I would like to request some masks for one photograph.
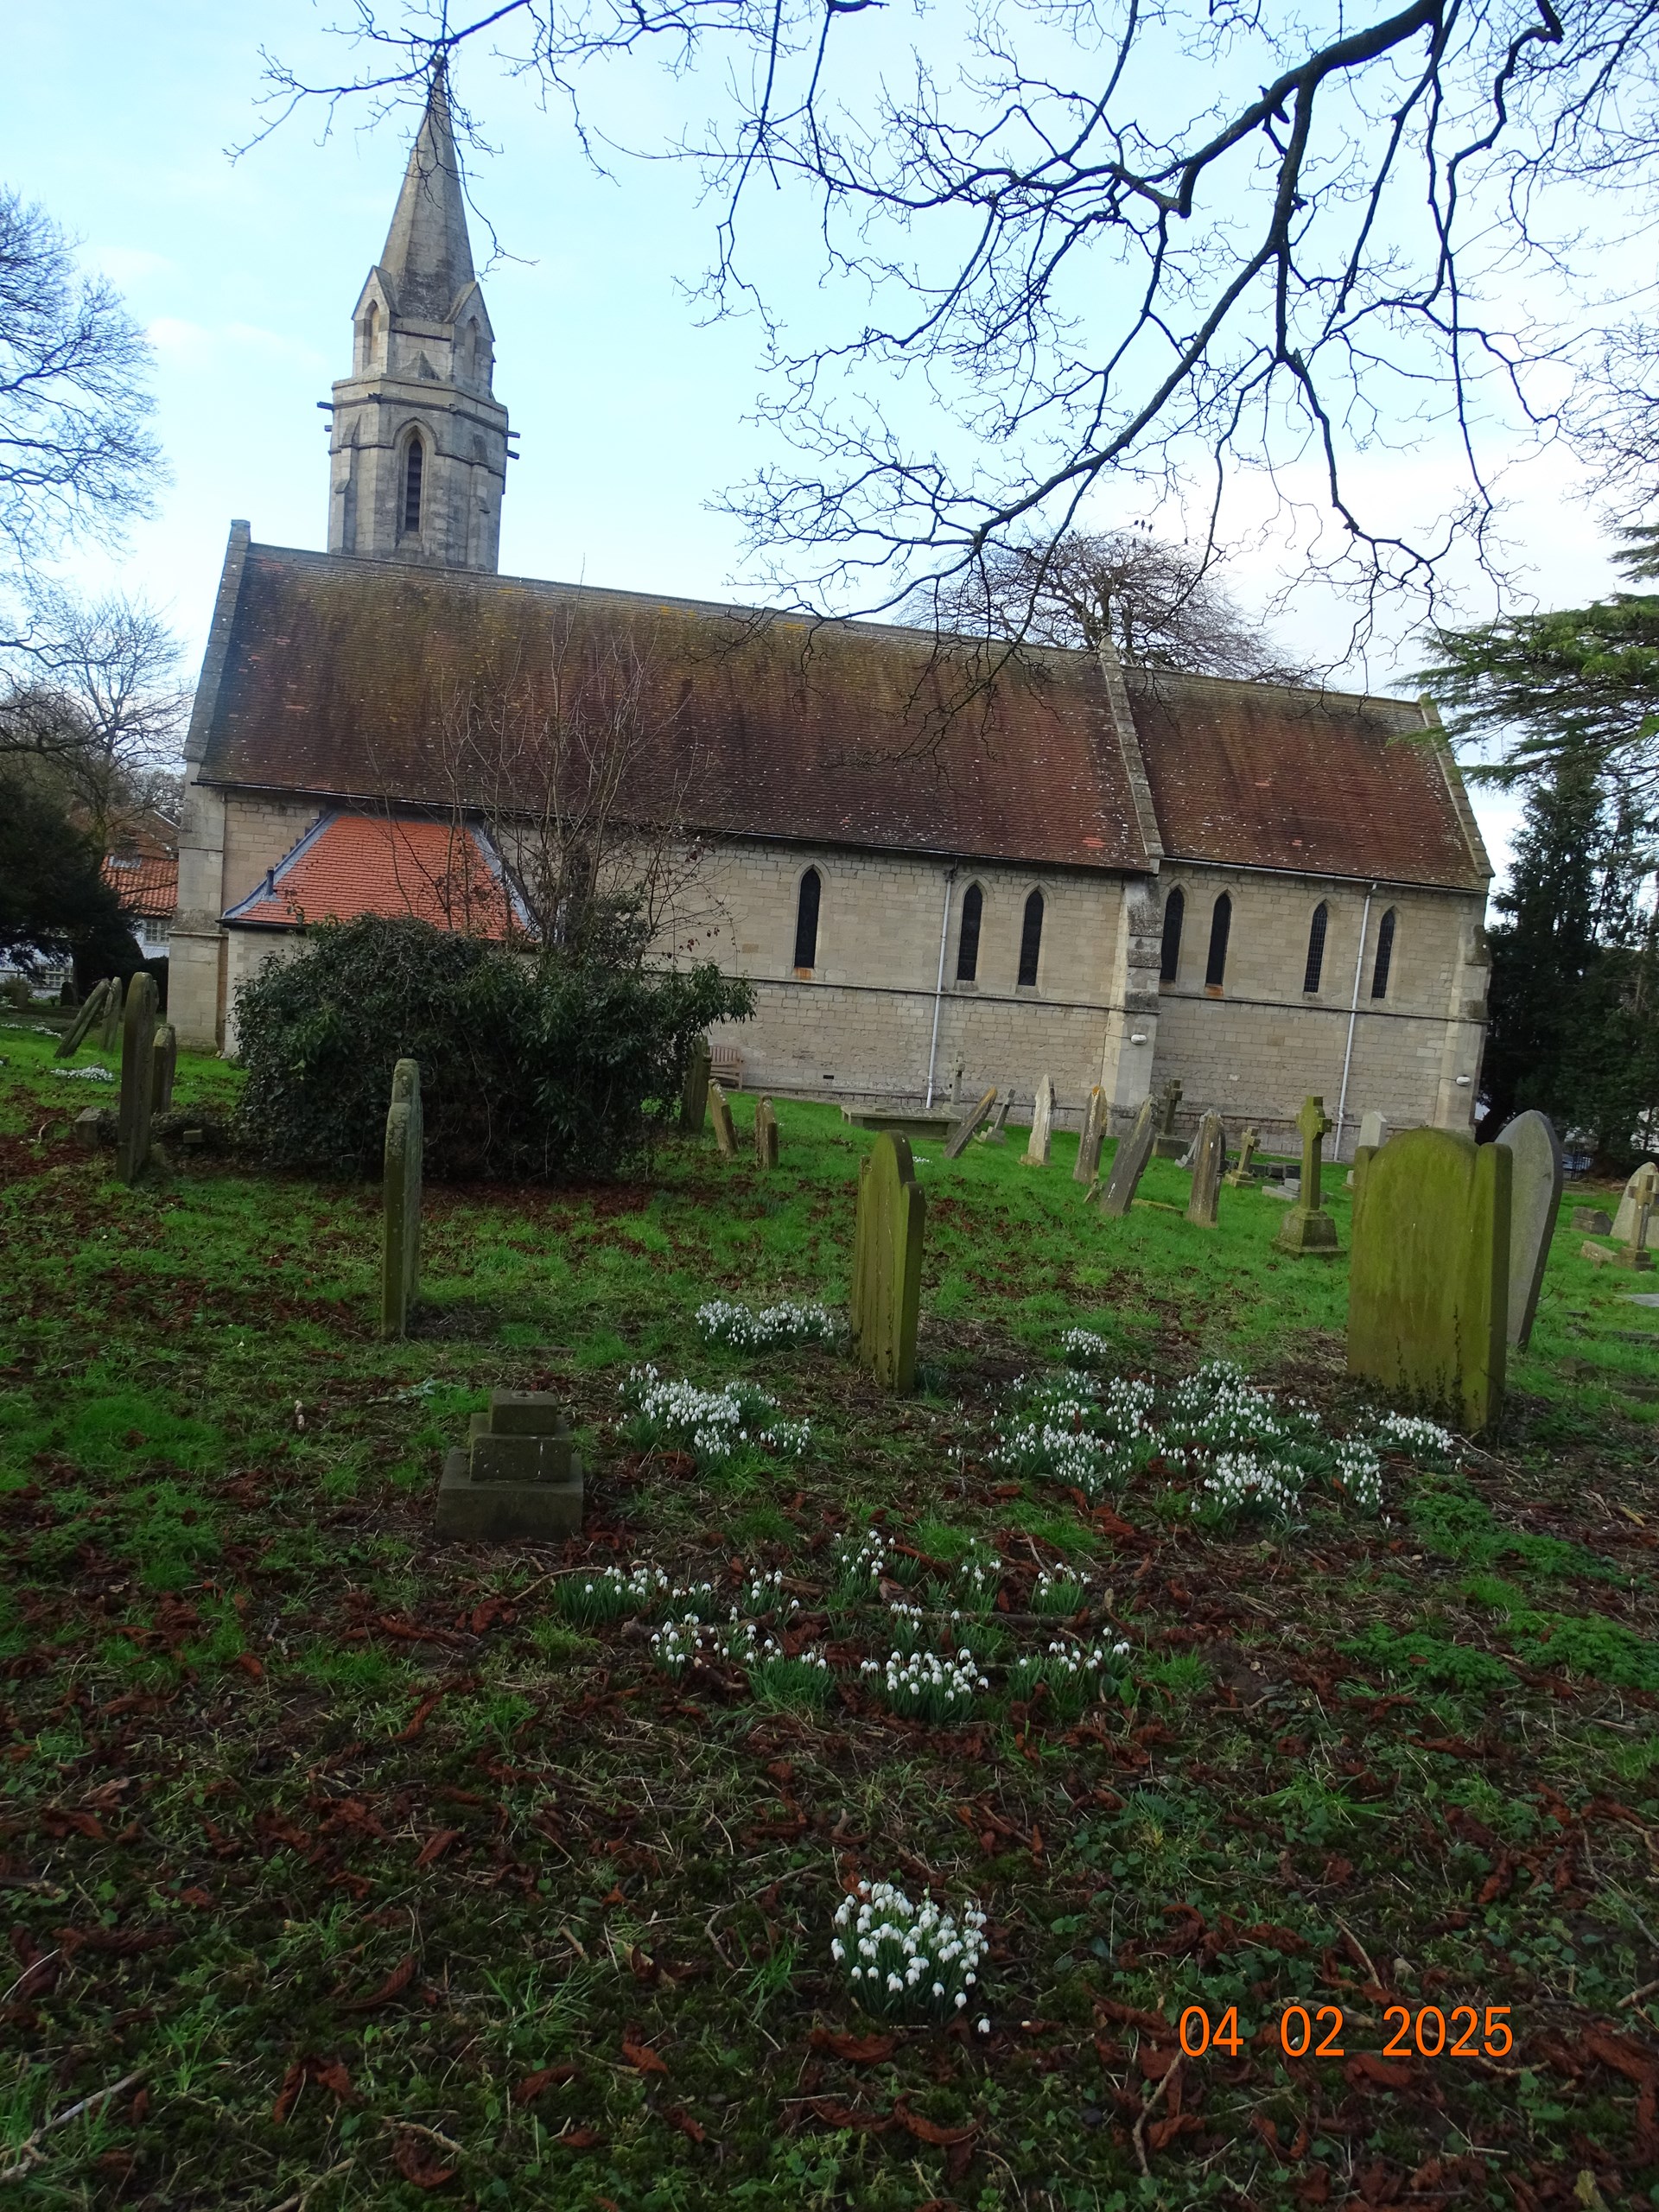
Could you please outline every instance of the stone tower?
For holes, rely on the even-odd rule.
[[[494,573],[499,566],[499,517],[507,454],[507,414],[493,395],[493,333],[474,270],[444,74],[434,77],[381,260],[372,269],[355,308],[353,373],[334,385],[328,550],[343,554]]]

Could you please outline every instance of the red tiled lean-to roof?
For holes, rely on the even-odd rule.
[[[889,626],[804,620],[654,596],[251,545],[233,543],[211,659],[223,652],[216,684],[205,686],[191,747],[205,785],[302,792],[323,800],[543,813],[587,744],[621,762],[620,814],[703,833],[1108,870],[1151,868],[1123,741],[1144,754],[1156,824],[1166,855],[1481,889],[1490,873],[1415,704],[1128,671],[1132,734],[1121,734],[1101,665],[1087,652],[1032,648],[987,675],[971,646]],[[515,714],[508,743],[477,735],[479,704],[534,692],[534,715]],[[545,731],[561,726],[581,737],[554,765]]]
[[[285,927],[327,920],[347,921],[365,914],[408,914],[444,927],[499,939],[516,922],[499,868],[480,837],[472,830],[447,822],[330,810],[325,813],[249,896],[226,912],[226,920],[240,924]]]

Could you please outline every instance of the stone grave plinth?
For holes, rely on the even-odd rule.
[[[442,1539],[556,1541],[581,1532],[584,1476],[560,1402],[550,1393],[493,1390],[488,1412],[472,1415],[467,1446],[452,1449],[446,1457],[438,1497],[436,1530]]]

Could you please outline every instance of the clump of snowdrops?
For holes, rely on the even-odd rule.
[[[864,2011],[883,2017],[953,2017],[968,2007],[988,1946],[985,1914],[970,1900],[957,1916],[934,1902],[927,1891],[918,1904],[893,1883],[861,1881],[836,1910],[830,1956],[845,1974],[855,1999]]]

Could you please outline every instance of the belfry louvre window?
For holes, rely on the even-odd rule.
[[[1208,989],[1219,991],[1224,982],[1232,908],[1230,894],[1224,892],[1217,897],[1214,906],[1205,975],[1205,985]]]
[[[969,887],[963,897],[956,977],[960,982],[976,981],[983,904],[982,889],[976,883]]]
[[[1370,995],[1375,999],[1385,999],[1388,993],[1397,911],[1391,907],[1383,913],[1380,925]]]
[[[1160,982],[1173,983],[1178,976],[1185,906],[1184,893],[1179,887],[1171,890],[1166,899],[1163,912],[1160,964]]]
[[[1328,904],[1321,900],[1312,917],[1302,988],[1305,994],[1315,994],[1319,990],[1328,922]]]
[[[810,868],[802,877],[799,888],[793,964],[796,969],[810,969],[815,967],[822,884],[818,870]]]
[[[1033,890],[1026,900],[1022,925],[1017,982],[1020,987],[1034,987],[1037,982],[1045,903],[1040,891]]]
[[[418,531],[421,526],[423,487],[423,451],[421,440],[417,436],[410,439],[407,450],[404,493],[403,529],[406,532]]]

